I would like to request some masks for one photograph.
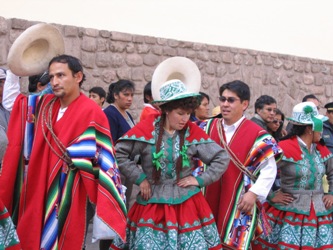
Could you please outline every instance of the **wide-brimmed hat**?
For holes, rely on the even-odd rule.
[[[28,28],[15,40],[9,51],[7,62],[9,67],[14,74],[20,76],[30,76],[39,74],[47,70],[49,62],[52,58],[65,52],[65,47],[63,38],[59,30],[55,26],[44,23],[39,23]]]
[[[199,93],[201,85],[201,75],[200,71],[195,63],[191,60],[187,58],[183,57],[173,57],[165,60],[157,66],[154,72],[152,79],[152,95],[154,100],[153,103],[160,105],[172,101],[182,99],[188,97],[192,97],[201,95]]]
[[[299,125],[312,125],[313,132],[314,131],[321,132],[323,128],[323,122],[329,119],[326,116],[319,114],[318,110],[315,104],[311,102],[303,102],[294,106],[292,114],[292,117],[287,118],[292,124]]]

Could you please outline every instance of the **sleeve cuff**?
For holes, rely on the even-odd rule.
[[[203,179],[199,177],[195,177],[198,183],[200,188],[203,187],[204,187],[204,183]]]
[[[144,180],[145,178],[146,180],[146,174],[142,173],[141,173],[139,177],[135,182],[136,185],[140,185]]]

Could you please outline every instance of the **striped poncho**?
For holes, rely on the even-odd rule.
[[[83,249],[86,228],[87,206],[88,198],[91,203],[96,204],[96,212],[98,217],[118,234],[125,241],[126,209],[123,201],[124,195],[122,191],[119,173],[115,159],[111,141],[108,122],[102,110],[92,101],[82,94],[71,103],[61,119],[57,121],[57,115],[60,108],[60,101],[56,99],[51,109],[49,104],[55,95],[45,95],[38,104],[40,108],[39,115],[35,125],[35,135],[29,163],[25,168],[26,173],[22,174],[22,164],[12,164],[10,153],[6,153],[3,171],[0,182],[0,193],[10,208],[10,213],[15,208],[18,214],[17,225],[17,230],[23,249]],[[62,153],[56,145],[60,143],[52,137],[50,130],[46,128],[44,120],[46,116],[50,118],[54,133],[65,148],[74,165],[66,164],[61,157]],[[17,140],[9,141],[8,151],[13,151],[14,155],[22,158],[22,141],[21,136],[15,135],[15,129],[8,134]],[[20,102],[18,109],[14,108],[10,123],[17,121],[23,124],[26,108]],[[17,131],[24,131],[23,126],[16,125]],[[14,207],[16,200],[17,208]],[[20,143],[16,142],[21,139]]]

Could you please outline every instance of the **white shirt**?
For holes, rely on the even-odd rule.
[[[11,111],[13,107],[15,100],[20,93],[20,88],[19,77],[15,75],[9,70],[7,70],[6,80],[3,89],[3,96],[2,103],[3,107],[9,111]]]
[[[277,167],[276,162],[274,156],[270,156],[268,160],[258,166],[261,170],[257,180],[252,186],[249,190],[257,195],[260,202],[266,201],[265,200],[275,180],[277,172]],[[230,126],[225,124],[223,119],[222,122],[222,126],[223,124],[226,140],[226,142],[229,143],[236,130],[239,126],[241,122],[245,119],[245,116],[242,116],[238,121],[231,125]]]

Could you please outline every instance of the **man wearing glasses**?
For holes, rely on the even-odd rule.
[[[255,116],[250,119],[268,132],[268,128],[267,124],[273,122],[276,112],[277,108],[277,104],[275,99],[273,97],[266,95],[262,95],[256,100],[255,105]]]
[[[219,90],[220,107],[223,118],[217,118],[209,120],[205,128],[210,137],[227,150],[231,159],[227,171],[222,175],[221,179],[207,187],[205,195],[215,217],[222,244],[226,247],[232,247],[236,249],[249,249],[254,234],[260,228],[257,228],[257,218],[262,218],[262,216],[257,217],[257,213],[261,211],[261,201],[265,200],[273,184],[276,174],[276,166],[275,157],[280,155],[279,149],[274,139],[268,133],[255,123],[245,118],[244,111],[248,108],[250,100],[250,90],[248,85],[241,81],[234,81],[222,85]]]
[[[326,115],[329,119],[323,123],[323,130],[322,137],[325,143],[329,150],[333,153],[333,102],[329,102],[331,103],[328,103],[324,106],[326,110]]]

